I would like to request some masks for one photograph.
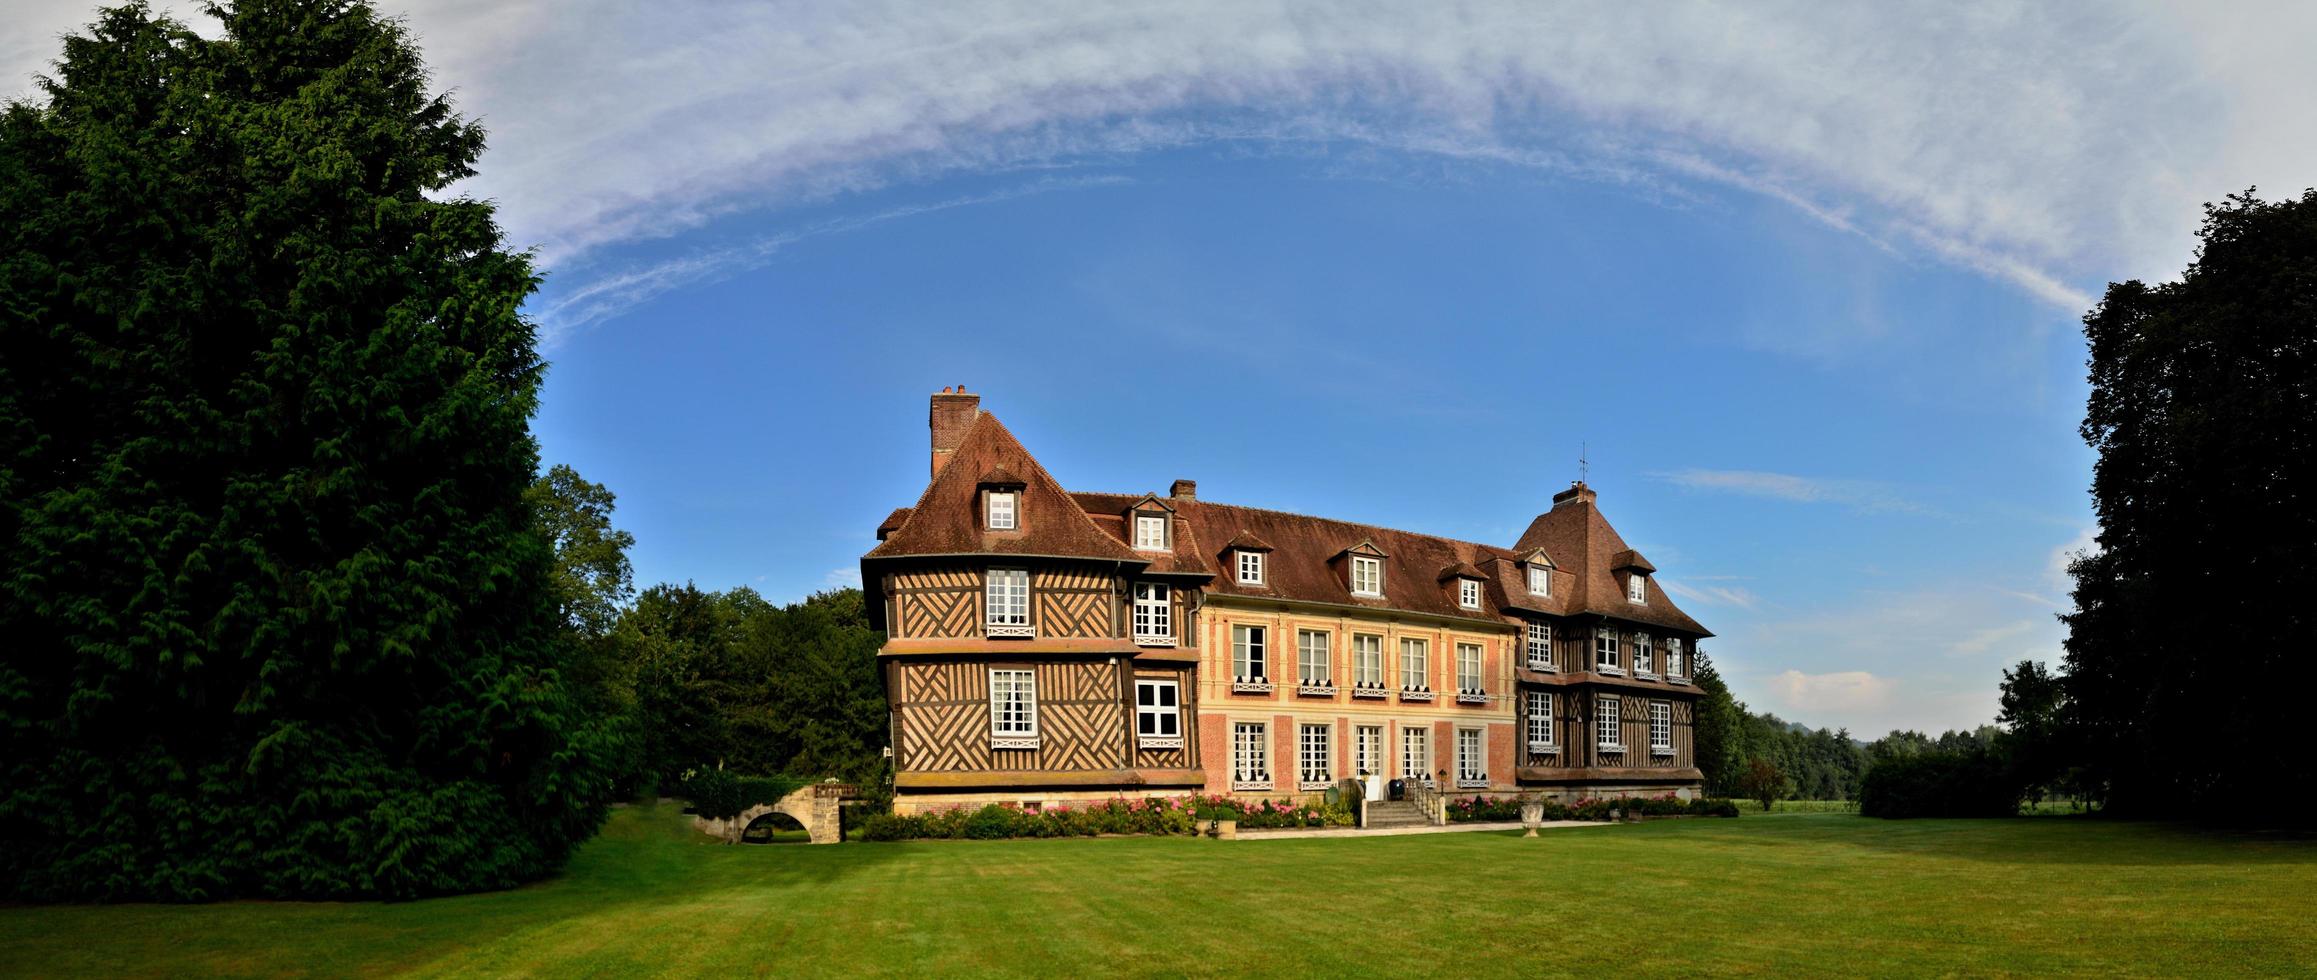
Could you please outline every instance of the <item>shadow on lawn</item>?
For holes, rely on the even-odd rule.
[[[1873,849],[1988,862],[2113,866],[2163,866],[2223,864],[2317,864],[2317,838],[2305,833],[2248,831],[2173,822],[2119,820],[2089,817],[1885,820],[1865,817],[1834,817],[1851,826],[1827,835],[1829,840]]]

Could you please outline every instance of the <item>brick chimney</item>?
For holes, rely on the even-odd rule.
[[[936,477],[954,450],[962,443],[968,429],[979,413],[979,394],[967,394],[961,384],[952,388],[946,388],[931,396],[929,423],[931,434],[931,473]]]
[[[1177,479],[1172,482],[1170,489],[1170,498],[1181,500],[1196,500],[1196,481],[1185,479]]]
[[[1596,492],[1582,481],[1576,481],[1569,488],[1554,495],[1552,499],[1553,509],[1559,509],[1564,503],[1577,504],[1591,504],[1596,498]]]

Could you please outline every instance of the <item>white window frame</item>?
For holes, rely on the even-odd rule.
[[[1382,559],[1355,555],[1352,559],[1351,576],[1351,591],[1353,595],[1367,597],[1382,597],[1383,589],[1381,571]]]
[[[1485,731],[1479,728],[1460,727],[1454,728],[1457,788],[1474,789],[1486,788],[1489,784],[1487,769]]]
[[[1180,749],[1184,747],[1181,725],[1181,705],[1178,681],[1137,678],[1135,682],[1136,699],[1135,704],[1137,744],[1143,750]]]
[[[1233,646],[1233,691],[1267,692],[1273,689],[1268,671],[1267,626],[1252,624],[1234,624],[1232,628]]]
[[[1352,647],[1354,688],[1381,692],[1384,688],[1383,681],[1385,674],[1384,637],[1380,634],[1365,634],[1353,633],[1352,638]]]
[[[1529,750],[1533,753],[1544,753],[1557,751],[1553,710],[1554,693],[1546,691],[1528,691],[1527,698],[1526,734]]]
[[[1332,633],[1323,630],[1297,629],[1297,677],[1299,689],[1307,693],[1334,693],[1334,684],[1332,677]]]
[[[1037,719],[1037,687],[1035,670],[1019,668],[993,668],[989,670],[990,722],[990,745],[992,749],[1034,749],[1038,747],[1039,737]]]
[[[1459,578],[1459,604],[1461,608],[1477,610],[1481,608],[1481,583],[1474,579]]]
[[[1459,642],[1455,644],[1457,670],[1457,683],[1460,700],[1475,695],[1485,698],[1486,693],[1484,671],[1485,654],[1483,644]]]
[[[1666,658],[1666,674],[1669,679],[1677,683],[1683,683],[1687,676],[1685,660],[1684,641],[1678,637],[1669,637],[1667,641]]]
[[[1139,645],[1152,646],[1174,646],[1175,640],[1171,615],[1171,587],[1163,583],[1137,582],[1133,584],[1131,623],[1134,641]]]
[[[1625,747],[1622,742],[1621,697],[1611,694],[1595,694],[1595,725],[1597,749],[1607,752],[1623,752]]]
[[[1619,636],[1616,630],[1604,627],[1596,629],[1595,657],[1593,667],[1595,672],[1620,676],[1624,673],[1619,654]]]
[[[1632,659],[1636,678],[1656,679],[1653,638],[1647,633],[1638,631],[1633,634],[1632,645]]]
[[[1355,727],[1355,748],[1354,775],[1382,774],[1384,763],[1383,727],[1379,725],[1361,725]]]
[[[1526,625],[1525,649],[1528,666],[1531,670],[1543,672],[1556,672],[1557,668],[1553,661],[1552,640],[1552,627],[1548,623],[1533,621]]]
[[[1237,580],[1240,585],[1264,585],[1265,553],[1258,551],[1242,550],[1237,552]]]
[[[1034,629],[1030,622],[1030,572],[1024,568],[991,568],[986,572],[984,618],[986,636],[1026,637],[1034,635]]]
[[[1167,543],[1168,519],[1163,515],[1139,513],[1134,514],[1134,546],[1136,550],[1147,551],[1165,551],[1170,550]]]
[[[1305,791],[1326,789],[1333,781],[1332,770],[1332,725],[1305,723],[1298,727],[1298,771],[1300,788]]]
[[[1645,604],[1646,600],[1645,581],[1644,577],[1639,571],[1628,572],[1627,591],[1628,601],[1633,604]]]
[[[1551,597],[1550,584],[1550,570],[1545,566],[1533,564],[1527,567],[1528,588],[1532,595]]]
[[[1268,732],[1266,722],[1234,722],[1232,730],[1232,790],[1237,791],[1268,791],[1273,787],[1268,762]]]
[[[985,526],[990,530],[1015,530],[1019,528],[1018,513],[1018,495],[1013,491],[993,491],[986,493]]]
[[[1649,736],[1651,751],[1654,756],[1669,756],[1674,754],[1672,727],[1672,707],[1670,702],[1662,700],[1652,700],[1650,704]]]
[[[1428,784],[1433,781],[1429,740],[1430,729],[1429,725],[1403,725],[1401,729],[1402,741],[1400,778],[1420,781]]]
[[[1429,693],[1429,644],[1426,638],[1402,637],[1400,647],[1400,676],[1402,693],[1417,692]]]

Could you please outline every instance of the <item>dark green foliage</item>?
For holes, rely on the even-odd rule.
[[[1774,801],[1783,795],[1790,784],[1789,777],[1771,760],[1760,757],[1749,759],[1736,788],[1747,798],[1758,801],[1763,811],[1768,811]]]
[[[1889,818],[1936,817],[1998,817],[2018,814],[2022,788],[1999,750],[1974,744],[1967,747],[1893,756],[1877,762],[1868,772],[1859,797],[1862,815]]]
[[[604,816],[599,730],[582,720],[559,674],[569,657],[551,584],[552,555],[523,498],[538,463],[528,428],[543,368],[518,308],[536,281],[527,256],[504,248],[489,204],[440,193],[471,172],[484,136],[433,94],[406,32],[357,2],[254,0],[213,10],[223,26],[213,41],[137,6],[108,10],[66,49],[39,102],[11,104],[0,119],[0,689],[0,891],[19,899],[409,896],[507,886],[552,872]]]
[[[633,534],[615,527],[610,520],[617,499],[605,485],[589,482],[569,465],[556,464],[530,486],[526,496],[538,528],[552,541],[556,555],[555,570],[556,589],[567,626],[585,637],[599,637],[609,632],[625,605],[633,598],[632,571],[626,551],[635,544]]]
[[[1706,786],[1725,793],[1733,785],[1743,765],[1745,709],[1731,694],[1709,657],[1699,649],[1692,654],[1692,680],[1701,693],[1694,710],[1693,735],[1695,757]]]
[[[2085,319],[2091,392],[2081,435],[2099,453],[2092,489],[2100,525],[2097,551],[2074,562],[2076,612],[2069,614],[2063,682],[2092,779],[2108,786],[2110,811],[2140,814],[2205,812],[2208,803],[2311,784],[2317,762],[2305,748],[2301,714],[2271,693],[2275,683],[2299,677],[2317,590],[2317,492],[2310,463],[2317,449],[2317,206],[2315,190],[2295,199],[2263,203],[2250,192],[2207,208],[2198,257],[2179,281],[2157,285],[2115,283]]]
[[[682,792],[700,816],[716,819],[734,817],[754,806],[776,802],[806,785],[808,781],[800,778],[783,776],[738,776],[722,770],[710,769],[694,772],[682,782]]]
[[[1629,812],[1658,817],[1689,816],[1737,817],[1736,804],[1726,799],[1685,800],[1668,793],[1650,797],[1592,797],[1566,803],[1555,800],[1540,800],[1543,821],[1607,821],[1612,810],[1623,814]],[[1450,822],[1513,821],[1520,819],[1521,802],[1516,798],[1492,798],[1477,796],[1449,800],[1445,811]]]
[[[994,839],[1090,836],[1101,834],[1132,834],[1157,835],[1193,833],[1208,817],[1195,817],[1190,800],[1158,798],[1152,799],[1103,801],[1076,807],[1054,806],[1034,813],[991,804],[975,810],[959,807],[917,815],[874,814],[861,820],[862,840],[891,841],[918,839]],[[1228,812],[1221,816],[1234,819]]]

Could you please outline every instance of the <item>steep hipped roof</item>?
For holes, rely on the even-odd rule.
[[[1120,560],[1142,565],[1147,561],[1117,538],[1101,531],[1078,504],[994,416],[983,412],[972,421],[964,437],[904,519],[865,559],[923,555],[968,554],[1042,555]],[[994,473],[1023,485],[1017,508],[1019,529],[1007,531],[985,530],[979,509],[981,485]]]
[[[1637,604],[1627,600],[1621,570],[1631,568],[1654,572],[1620,537],[1596,506],[1594,492],[1580,483],[1555,497],[1553,509],[1535,519],[1512,550],[1523,553],[1540,546],[1559,561],[1561,570],[1571,573],[1573,581],[1568,595],[1560,597],[1565,614],[1596,614],[1709,636],[1705,629],[1675,606],[1651,574],[1643,574],[1646,602]],[[1556,572],[1554,585],[1558,590],[1562,581]]]
[[[1497,615],[1494,609],[1466,610],[1457,605],[1453,586],[1444,586],[1437,576],[1441,569],[1460,565],[1477,572],[1476,563],[1501,554],[1489,546],[1357,523],[1199,500],[1177,501],[1178,514],[1187,520],[1202,541],[1255,541],[1271,548],[1263,585],[1241,585],[1234,575],[1219,576],[1208,587],[1208,593],[1321,602],[1469,618],[1489,618]],[[1364,545],[1385,556],[1382,598],[1353,596],[1343,564],[1335,559]],[[1220,561],[1224,549],[1217,549],[1214,557]]]

